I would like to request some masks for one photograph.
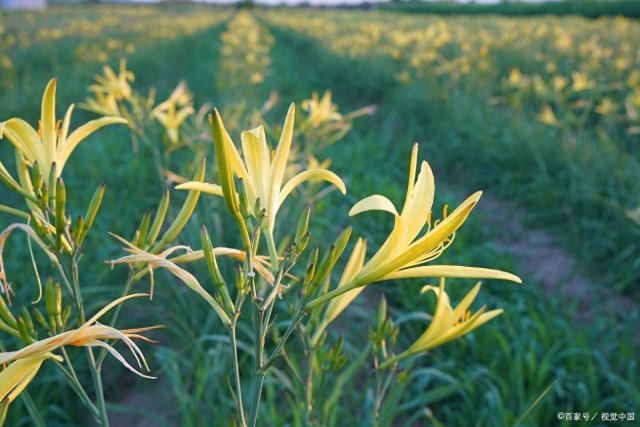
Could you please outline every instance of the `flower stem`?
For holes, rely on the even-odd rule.
[[[229,332],[230,336],[233,354],[232,359],[235,379],[236,391],[236,396],[238,407],[237,406],[238,417],[238,421],[241,427],[246,427],[246,422],[245,418],[243,402],[241,381],[240,376],[240,370],[238,360],[238,352],[236,332],[236,319],[234,318],[229,328]]]
[[[335,289],[314,299],[306,305],[306,309],[311,309],[321,305],[345,293],[358,287],[357,283],[352,282],[345,285]]]

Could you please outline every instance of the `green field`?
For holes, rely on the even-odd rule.
[[[170,190],[167,225],[176,218],[188,193],[174,186],[192,177],[206,157],[206,182],[219,182],[207,114],[216,106],[238,148],[242,131],[264,123],[268,141],[275,147],[290,102],[298,106],[291,175],[314,164],[328,165],[347,185],[345,197],[328,184],[312,182],[293,193],[278,214],[277,243],[294,236],[302,207],[313,206],[309,229],[322,254],[345,227],[354,226],[351,241],[337,264],[342,269],[359,235],[367,239],[369,259],[390,233],[393,223],[388,214],[366,213],[351,217],[346,214],[356,202],[374,193],[386,196],[398,207],[405,197],[408,162],[414,141],[420,143],[419,161],[428,160],[436,179],[433,220],[453,211],[468,195],[483,189],[482,198],[437,264],[472,265],[516,273],[524,285],[487,279],[472,310],[502,308],[504,313],[467,336],[400,362],[382,401],[378,400],[382,379],[377,373],[371,344],[381,294],[387,295],[389,317],[400,330],[394,352],[407,348],[420,336],[434,312],[434,298],[418,292],[423,285],[437,285],[437,278],[394,280],[368,286],[332,326],[318,350],[313,406],[305,398],[298,371],[310,351],[295,333],[286,357],[279,358],[265,379],[257,425],[511,426],[606,425],[602,413],[640,414],[639,319],[640,241],[640,22],[628,18],[445,16],[387,11],[288,9],[238,9],[176,4],[168,6],[53,6],[43,12],[0,12],[0,123],[19,116],[37,129],[43,93],[50,79],[57,78],[56,117],[61,120],[68,105],[76,103],[71,129],[104,115],[124,115],[130,124],[106,126],[77,147],[63,171],[67,213],[75,225],[100,183],[106,186],[102,207],[77,259],[85,311],[91,315],[121,295],[125,282],[136,292],[149,292],[149,276],[134,283],[128,266],[104,263],[128,255],[109,232],[142,244],[164,192]],[[148,333],[158,344],[141,343],[155,381],[134,376],[113,358],[105,358],[102,379],[111,426],[167,426],[242,425],[234,408],[230,337],[212,308],[167,271],[155,268],[152,301],[142,298],[127,302],[117,323],[118,329],[163,324],[166,328]],[[36,322],[27,335],[10,333],[7,319],[0,321],[1,350],[16,350],[53,333],[37,321],[33,308],[45,311],[45,301],[38,302],[38,281],[62,274],[33,243],[17,232],[7,239],[0,235],[0,278],[12,283],[10,312],[18,318],[29,312]],[[10,405],[5,426],[31,426],[43,418],[48,426],[93,425],[94,418],[52,360],[46,360],[32,384]],[[200,227],[206,225],[214,246],[240,248],[243,244],[221,198],[204,195],[174,244],[201,250]],[[0,230],[27,219],[7,207],[26,212],[34,206],[0,182]],[[276,347],[295,312],[295,300],[277,299],[272,332],[265,336],[267,349]],[[252,370],[255,341],[250,314],[237,329],[239,366]],[[77,363],[77,377],[92,402],[99,400],[82,349],[70,347],[62,356]],[[101,99],[95,76],[104,75],[105,65],[122,78],[113,99]],[[474,280],[449,278],[447,291],[456,303],[470,291]],[[17,177],[13,144],[0,139],[0,162]],[[558,413],[589,413],[597,422],[559,420]],[[233,262],[218,256],[222,273],[233,283]],[[252,397],[253,377],[241,379],[246,401]],[[208,275],[205,262],[187,268],[198,278]],[[187,117],[172,130],[167,124],[177,110]],[[74,310],[63,331],[83,325]],[[316,104],[328,90],[334,105]],[[72,293],[63,292],[63,306],[74,305]],[[305,275],[306,252],[295,275]],[[215,285],[208,278],[202,285],[212,293]],[[35,276],[30,247],[39,269]],[[125,345],[116,346],[129,361]]]

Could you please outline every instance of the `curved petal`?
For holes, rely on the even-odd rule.
[[[280,205],[296,187],[302,184],[303,182],[311,180],[323,180],[333,184],[344,194],[346,194],[346,188],[344,183],[340,177],[331,171],[324,169],[312,169],[300,173],[293,177],[286,183],[280,192],[279,195],[278,205]]]
[[[366,239],[359,238],[346,265],[339,283],[338,288],[343,286],[352,281],[356,274],[362,269],[366,254]],[[358,287],[331,300],[328,305],[322,322],[327,324],[331,322],[340,315],[353,300],[363,291],[365,287]]]
[[[278,197],[278,193],[281,187],[290,151],[293,135],[293,131],[295,119],[295,104],[292,103],[288,110],[279,142],[273,161],[270,180],[272,187],[271,199]]]
[[[411,199],[415,181],[415,176],[417,164],[418,148],[418,143],[414,143],[412,150],[410,164],[409,172],[407,190],[403,209],[403,213],[409,203]]]
[[[50,80],[46,87],[42,100],[41,111],[41,122],[42,140],[48,162],[46,163],[51,164],[54,160],[56,151],[55,106],[56,82],[56,78]]]
[[[105,117],[90,121],[76,129],[66,140],[62,141],[56,153],[55,160],[58,167],[58,176],[62,172],[64,165],[73,151],[81,141],[97,130],[105,126],[113,124],[125,124],[129,123],[126,119],[118,117]]]
[[[72,104],[68,107],[68,108],[63,120],[60,135],[60,141],[64,141],[67,139],[70,123],[72,113],[76,105]]]
[[[461,319],[464,315],[471,304],[475,299],[480,290],[481,284],[479,281],[472,289],[458,304],[454,310],[454,319],[457,321]]]
[[[175,187],[176,189],[181,190],[194,190],[218,196],[223,196],[223,191],[221,186],[216,184],[207,183],[194,181],[183,183]]]
[[[522,281],[518,276],[499,270],[476,267],[445,265],[432,265],[428,266],[415,267],[393,272],[385,276],[379,280],[386,280],[401,279],[423,277],[439,277],[462,278],[489,279],[493,279],[506,280],[518,283],[522,283]]]
[[[435,191],[434,177],[431,169],[427,162],[422,162],[420,173],[411,194],[408,194],[401,215],[407,223],[408,229],[407,231],[411,241],[418,235],[426,223],[432,207]]]
[[[349,212],[349,216],[354,216],[366,211],[376,210],[388,212],[396,216],[400,216],[397,211],[393,204],[389,199],[384,196],[380,195],[373,195],[361,200],[354,205]]]
[[[271,166],[269,149],[266,142],[266,138],[263,126],[260,126],[252,130],[241,132],[241,139],[243,152],[248,173],[253,187],[257,192],[256,196],[261,198],[264,203],[268,202],[268,198],[271,191],[269,182],[271,171]]]
[[[442,221],[433,229],[411,245],[400,255],[388,263],[387,273],[403,268],[412,262],[439,245],[462,225],[481,197],[482,192],[477,192],[465,200],[458,208]]]
[[[411,354],[425,351],[434,347],[433,343],[444,336],[454,323],[453,310],[450,304],[449,299],[444,290],[444,281],[441,280],[439,288],[431,287],[427,289],[435,292],[437,296],[436,308],[431,322],[425,331],[410,347],[406,352]]]
[[[6,135],[10,141],[15,147],[25,158],[30,163],[37,161],[42,169],[48,165],[42,146],[41,140],[36,130],[24,120],[17,118],[13,118],[3,123],[3,131],[2,135]]]

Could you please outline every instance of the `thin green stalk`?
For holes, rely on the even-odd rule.
[[[264,356],[264,344],[265,342],[263,332],[265,312],[257,307],[257,311],[254,315],[254,329],[255,333],[254,354],[255,363],[254,384],[251,407],[250,406],[249,426],[252,427],[256,426],[263,384],[266,373],[261,370]]]
[[[238,420],[241,427],[245,427],[246,425],[243,402],[241,381],[240,376],[240,370],[238,360],[238,352],[236,332],[236,323],[237,317],[233,317],[235,318],[229,328],[229,332],[230,336],[233,355],[232,359],[233,363],[234,374],[236,387],[236,397],[238,404],[237,410],[238,414]]]
[[[249,426],[254,427],[257,425],[257,421],[260,399],[266,373],[262,373],[258,370],[256,373],[256,379],[254,385],[254,394],[253,399],[250,416],[250,422]]]
[[[91,373],[95,388],[96,398],[100,415],[100,422],[102,427],[109,427],[109,422],[104,395],[104,391],[101,378],[101,371],[98,367],[94,356],[93,351],[90,347],[86,347],[86,351],[89,363]]]
[[[29,220],[30,216],[26,213],[22,211],[13,208],[0,204],[0,212],[3,212],[17,216],[24,219]]]
[[[96,396],[96,402],[99,414],[100,424],[103,427],[108,427],[109,423],[100,372],[101,372],[96,362],[92,349],[89,347],[85,347],[92,378],[94,385],[94,389]],[[63,279],[66,283],[73,291],[74,301],[78,312],[79,322],[82,326],[86,321],[86,316],[84,310],[83,302],[80,289],[78,267],[76,257],[70,259],[70,266],[72,282],[70,285],[68,282],[68,276],[64,273],[64,269],[60,265],[60,269]]]
[[[377,375],[376,382],[376,397],[374,407],[374,426],[378,427],[380,414],[383,402],[387,392],[390,386],[395,373],[395,365],[389,370],[389,374],[383,384],[381,380],[382,379],[381,375]]]
[[[314,299],[307,304],[306,308],[311,309],[318,306],[323,304],[345,293],[358,287],[356,283],[352,282],[345,285],[335,289]]]
[[[71,373],[65,369],[61,362],[55,361],[66,380],[69,384],[79,396],[83,403],[89,410],[93,418],[99,423],[99,411],[93,403],[89,397],[84,389],[78,381],[75,372]]]
[[[305,387],[305,419],[307,424],[311,425],[313,410],[313,371],[315,360],[317,350],[315,346],[309,349],[309,353],[307,359],[307,367]]]
[[[278,343],[276,347],[270,356],[265,363],[261,366],[260,370],[264,373],[271,367],[279,355],[291,334],[305,315],[304,308],[304,304],[306,301],[306,297],[302,297],[297,304],[296,311],[287,329]]]

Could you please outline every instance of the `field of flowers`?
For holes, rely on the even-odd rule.
[[[640,269],[640,22],[625,18],[454,16],[412,15],[386,11],[243,9],[176,4],[165,6],[56,6],[42,12],[0,12],[0,416],[0,425],[237,426],[269,425],[490,426],[594,425],[585,416],[603,425],[614,414],[624,424],[639,412],[640,393],[638,288]]]

